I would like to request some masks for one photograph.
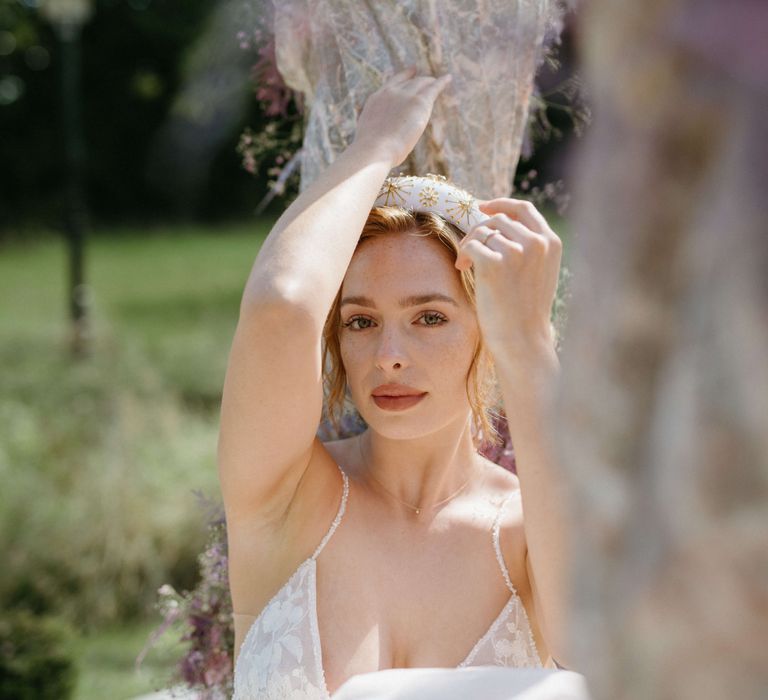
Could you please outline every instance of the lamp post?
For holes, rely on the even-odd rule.
[[[70,346],[74,356],[82,356],[88,353],[88,340],[87,287],[84,280],[84,241],[87,215],[83,184],[83,167],[85,156],[81,109],[81,62],[80,39],[82,26],[91,16],[93,9],[93,0],[44,0],[41,6],[41,13],[53,26],[58,38],[61,58],[60,83],[61,118],[66,166],[66,189],[64,219],[64,226],[69,252],[69,313],[72,325],[71,330]]]

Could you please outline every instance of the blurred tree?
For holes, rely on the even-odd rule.
[[[208,0],[187,0],[183,3],[171,3],[164,0],[97,0],[95,14],[82,34],[84,135],[88,156],[83,177],[88,205],[95,219],[106,222],[131,218],[146,220],[180,211],[172,186],[147,176],[155,136],[169,117],[180,87],[189,73],[187,64],[196,40],[208,29],[218,7],[226,4],[235,9],[236,2],[212,3]],[[61,187],[64,164],[62,136],[57,123],[57,70],[61,59],[53,31],[36,10],[40,0],[0,0],[0,151],[0,231],[23,221],[54,222],[64,193]],[[242,171],[236,151],[237,140],[246,123],[260,127],[258,104],[251,99],[227,128],[210,157],[209,182],[194,213],[209,217],[243,214],[253,207],[253,179]],[[236,32],[217,35],[208,45],[209,57],[218,44],[238,48]]]
[[[84,277],[84,255],[87,212],[83,188],[83,167],[86,155],[83,140],[81,106],[81,32],[83,24],[90,18],[93,9],[92,0],[44,0],[41,7],[42,13],[55,29],[59,42],[57,46],[61,57],[59,72],[60,76],[60,91],[61,131],[63,135],[65,159],[65,200],[63,212],[63,220],[69,255],[69,284],[68,303],[71,321],[70,348],[75,356],[85,356],[89,350],[89,336],[87,308],[87,290]]]
[[[766,182],[768,175],[768,83],[767,4],[762,0],[728,4],[712,0],[650,0],[641,4],[593,0],[580,15],[580,44],[596,117],[576,161],[572,257],[573,287],[563,351],[560,454],[574,499],[573,530],[574,613],[570,647],[597,700],[765,698],[768,687],[768,552],[765,523],[768,510],[768,256]]]

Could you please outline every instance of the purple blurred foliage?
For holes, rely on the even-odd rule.
[[[234,631],[228,577],[226,523],[223,505],[195,490],[200,506],[204,509],[208,527],[208,544],[198,558],[200,577],[198,585],[192,590],[179,593],[168,583],[158,589],[159,600],[157,606],[164,619],[152,633],[136,660],[137,669],[147,652],[167,630],[173,627],[179,634],[179,639],[187,648],[174,669],[169,685],[181,685],[196,692],[199,700],[218,700],[231,697],[233,686]]]
[[[259,59],[252,68],[251,74],[253,82],[256,87],[255,94],[264,107],[265,116],[286,117],[288,105],[294,99],[299,113],[303,113],[303,104],[302,95],[289,88],[284,82],[282,76],[277,68],[275,49],[275,37],[271,34],[257,50]]]
[[[494,415],[492,425],[502,440],[502,444],[497,446],[489,444],[482,447],[477,451],[483,456],[510,471],[516,474],[516,464],[514,454],[514,450],[511,441],[508,423],[503,412]]]

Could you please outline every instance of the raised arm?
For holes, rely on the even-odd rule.
[[[218,450],[219,477],[228,518],[257,514],[264,519],[278,519],[288,505],[311,457],[322,409],[321,342],[323,325],[350,261],[363,226],[383,182],[392,168],[403,162],[426,127],[436,97],[447,82],[446,78],[414,77],[412,68],[395,75],[368,99],[359,118],[355,141],[297,198],[274,225],[256,258],[244,290],[224,384]]]

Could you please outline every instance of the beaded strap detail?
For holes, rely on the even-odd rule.
[[[316,549],[311,558],[314,560],[319,554],[333,533],[340,522],[345,510],[349,489],[349,483],[347,475],[337,463],[337,466],[343,478],[343,491],[340,505],[337,513],[328,531]]]
[[[501,552],[499,541],[500,533],[500,521],[504,506],[516,494],[514,493],[504,500],[499,509],[495,518],[493,526],[493,543],[496,554],[496,556],[506,583],[511,592],[517,595],[516,590],[511,580]]]

